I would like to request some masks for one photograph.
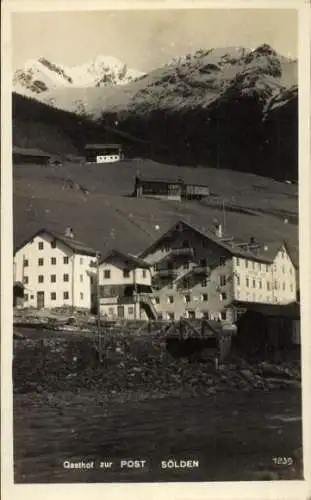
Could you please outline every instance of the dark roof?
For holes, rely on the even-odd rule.
[[[86,144],[84,147],[84,149],[93,149],[95,150],[107,148],[121,148],[121,145],[119,144]]]
[[[143,177],[139,175],[139,176],[136,177],[136,180],[140,182],[157,183],[177,184],[183,185],[185,184],[183,179],[182,178],[178,179],[162,178],[151,178]]]
[[[126,254],[122,252],[115,249],[113,249],[101,260],[100,264],[104,263],[105,262],[111,257],[117,257],[128,263],[133,265],[133,266],[141,268],[145,268],[147,269],[151,267],[151,265],[146,262],[142,259],[129,254]]]
[[[263,303],[265,304],[250,302],[239,301],[235,301],[231,304],[242,309],[246,309],[249,311],[256,312],[266,316],[273,317],[279,317],[295,319],[300,319],[300,307],[297,302],[293,302],[285,305],[279,304],[271,304]]]
[[[46,157],[50,157],[53,156],[49,153],[42,151],[43,150],[32,148],[34,149],[26,148],[22,148],[17,146],[13,146],[13,151],[12,149],[13,154],[18,154],[28,156]]]
[[[90,247],[85,243],[75,239],[76,238],[71,238],[61,233],[43,228],[30,237],[15,249],[14,254],[18,251],[30,241],[34,239],[36,236],[43,235],[44,233],[49,235],[57,240],[61,242],[69,248],[75,253],[86,255],[96,256],[96,251]]]
[[[259,248],[255,250],[250,249],[239,246],[241,243],[250,244],[247,241],[243,242],[240,240],[232,238],[228,235],[223,235],[223,237],[218,237],[214,231],[203,228],[182,220],[180,220],[149,247],[139,255],[143,258],[154,248],[155,248],[159,241],[166,236],[173,230],[181,224],[193,230],[224,249],[231,255],[247,259],[265,263],[272,263],[279,249],[283,246],[287,249],[285,242],[270,242],[266,244],[264,242],[259,245],[258,241]]]

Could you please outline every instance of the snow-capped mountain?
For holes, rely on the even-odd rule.
[[[144,73],[135,69],[128,68],[126,64],[114,57],[110,56],[98,55],[92,60],[80,65],[69,67],[60,64],[56,64],[43,57],[28,60],[24,65],[23,69],[16,70],[13,76],[13,90],[20,94],[31,95],[35,96],[58,88],[76,88],[99,87],[119,85],[125,85],[144,75]]]

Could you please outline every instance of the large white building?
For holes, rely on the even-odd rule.
[[[97,259],[96,251],[84,243],[75,239],[73,232],[68,228],[64,234],[59,233],[45,229],[41,229],[16,249],[14,256],[14,282],[20,282],[24,284],[24,307],[47,308],[52,308],[64,306],[79,308],[90,309],[96,288],[94,273],[94,265]]]
[[[296,270],[284,242],[260,243],[253,238],[243,241],[224,235],[220,224],[211,231],[183,221],[179,221],[139,256],[152,266],[152,299],[159,316],[167,320],[178,319],[183,316],[190,319],[205,317],[224,320],[235,321],[239,310],[244,311],[246,303],[273,304],[285,305],[296,301],[297,290],[296,283]]]
[[[100,310],[101,314],[109,319],[131,319],[144,320],[157,318],[157,312],[151,300],[152,294],[151,282],[152,278],[151,274],[150,265],[143,260],[116,250],[112,250],[101,262],[99,268]]]

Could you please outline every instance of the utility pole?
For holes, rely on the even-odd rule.
[[[222,203],[223,217],[223,229],[225,233],[226,218],[225,217],[225,203],[224,199],[222,199]]]

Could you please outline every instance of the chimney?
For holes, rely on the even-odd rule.
[[[217,237],[222,238],[223,236],[223,231],[222,224],[218,223],[215,225],[216,231],[216,235]]]
[[[72,228],[71,227],[67,227],[65,231],[65,235],[68,239],[69,238],[73,239],[75,236],[75,235]]]
[[[255,239],[254,236],[251,236],[250,239],[250,245],[253,245],[255,243]]]

